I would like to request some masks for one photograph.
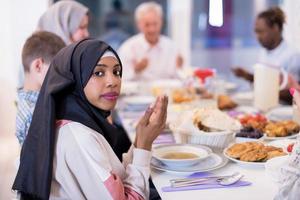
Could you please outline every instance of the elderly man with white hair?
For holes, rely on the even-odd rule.
[[[183,63],[183,60],[178,51],[173,41],[165,36],[161,35],[161,30],[163,22],[163,16],[162,7],[158,4],[154,2],[145,2],[138,6],[135,12],[135,19],[140,33],[130,38],[123,43],[119,50],[119,54],[123,63],[124,68],[123,72],[125,80],[147,81],[168,78],[176,78],[176,69],[181,67]]]

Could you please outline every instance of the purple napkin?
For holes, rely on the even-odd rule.
[[[160,134],[154,141],[153,144],[174,144],[175,142],[174,138],[172,134],[173,133],[164,133]]]
[[[216,182],[212,182],[205,184],[198,185],[192,186],[188,186],[184,187],[174,188],[170,186],[162,187],[162,191],[165,192],[183,191],[188,190],[199,190],[208,189],[225,188],[229,188],[245,186],[251,185],[251,183],[246,181],[241,181],[241,180],[231,185],[226,186],[220,185]],[[197,178],[202,177],[213,176],[213,174],[208,172],[197,172],[199,173],[195,173],[187,177],[190,178]]]

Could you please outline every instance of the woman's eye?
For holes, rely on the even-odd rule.
[[[101,71],[98,71],[94,72],[94,75],[97,76],[103,76],[104,74],[105,73]]]
[[[115,70],[114,73],[116,76],[121,76],[121,70]]]

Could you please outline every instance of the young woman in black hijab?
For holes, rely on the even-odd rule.
[[[57,198],[72,199],[149,199],[149,189],[148,180],[150,172],[149,168],[151,156],[150,152],[153,140],[157,137],[164,127],[166,118],[167,100],[165,96],[158,97],[153,107],[149,107],[140,121],[136,130],[136,139],[133,145],[125,156],[122,165],[111,147],[117,146],[120,135],[108,124],[106,118],[114,107],[120,91],[122,71],[121,61],[114,50],[105,43],[95,40],[88,39],[71,45],[61,50],[53,60],[39,95],[29,132],[22,149],[19,169],[13,186],[21,195],[21,199],[53,199]]]

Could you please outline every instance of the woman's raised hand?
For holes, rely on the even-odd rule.
[[[158,96],[154,105],[154,106],[148,108],[143,116],[140,120],[136,128],[136,139],[135,144],[137,148],[145,149],[150,151],[152,147],[153,142],[156,138],[163,130],[165,126],[167,115],[168,96]]]

